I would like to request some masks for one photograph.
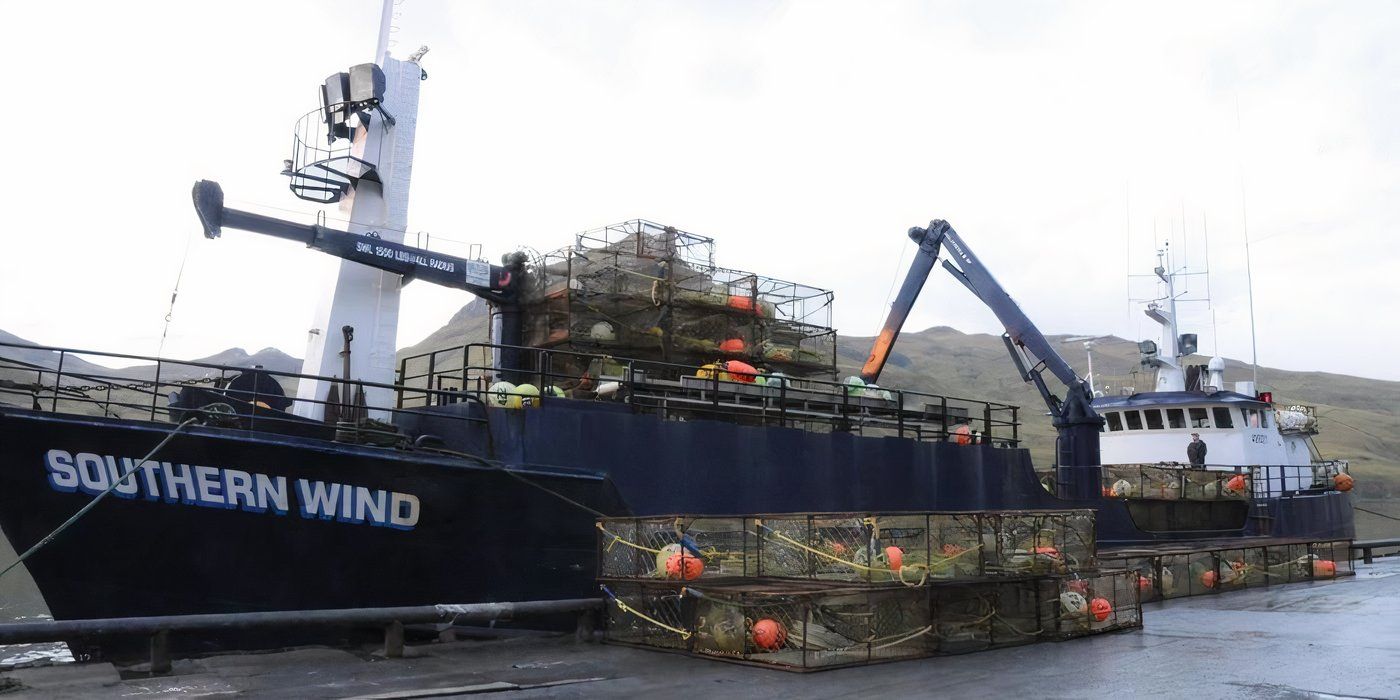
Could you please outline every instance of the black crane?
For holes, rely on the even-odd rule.
[[[950,254],[941,264],[994,313],[1004,326],[1003,340],[1023,380],[1034,384],[1045,403],[1057,432],[1057,451],[1059,493],[1064,497],[1093,498],[1099,496],[1100,433],[1104,420],[1092,408],[1092,394],[1087,384],[1055,350],[1045,337],[976,257],[948,222],[934,219],[927,228],[910,228],[909,235],[920,247],[860,375],[869,384],[877,380],[904,323],[942,249],[946,246]],[[1051,391],[1042,375],[1048,369],[1066,388],[1063,400]]]

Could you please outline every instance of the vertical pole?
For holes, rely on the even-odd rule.
[[[392,31],[393,9],[393,0],[382,0],[381,16],[374,62],[382,66],[388,55],[389,39]]]
[[[150,671],[151,675],[171,673],[172,665],[169,650],[169,630],[164,629],[158,631],[151,636],[149,645]]]

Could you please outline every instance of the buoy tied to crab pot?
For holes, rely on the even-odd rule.
[[[1146,595],[1151,593],[1153,590],[1153,583],[1151,579],[1145,576],[1139,575],[1138,580],[1138,586],[1140,594]]]
[[[1242,493],[1246,490],[1247,484],[1245,477],[1242,475],[1235,475],[1227,481],[1226,488],[1230,491],[1238,493]]]
[[[1212,570],[1205,570],[1200,576],[1200,581],[1205,588],[1214,588],[1217,582],[1218,578],[1216,571]]]
[[[508,407],[511,395],[516,386],[510,382],[505,381],[501,381],[493,384],[489,387],[486,398],[489,405],[500,407]]]
[[[704,566],[700,558],[683,552],[677,552],[670,555],[666,561],[665,568],[668,579],[693,580],[699,578],[703,572]]]
[[[744,340],[737,338],[730,338],[721,342],[718,347],[721,352],[729,354],[741,354],[745,352],[746,348]]]
[[[749,364],[736,360],[730,360],[724,363],[724,367],[728,374],[731,381],[746,383],[754,383],[755,379],[758,374],[758,370]],[[725,379],[722,375],[720,379]]]
[[[702,379],[713,379],[717,378],[722,381],[729,381],[730,378],[727,372],[723,371],[723,363],[716,362],[706,364],[698,368],[695,376]]]
[[[970,445],[973,441],[973,432],[970,426],[965,423],[956,427],[953,432],[953,440],[955,444],[962,445]]]
[[[770,618],[764,618],[755,622],[751,630],[754,643],[761,649],[770,650],[776,650],[782,647],[786,641],[787,633],[782,624]]]
[[[885,548],[885,554],[890,570],[895,571],[899,571],[902,567],[903,550],[896,546],[890,546]]]
[[[1095,620],[1101,622],[1107,620],[1113,611],[1113,605],[1106,599],[1101,597],[1097,597],[1092,599],[1089,604],[1089,610]]]
[[[1349,474],[1343,473],[1339,473],[1334,478],[1334,486],[1338,491],[1345,492],[1349,491],[1353,488],[1354,480]]]
[[[1324,560],[1320,559],[1312,561],[1313,569],[1313,576],[1316,578],[1328,578],[1335,577],[1336,573],[1336,565],[1334,561],[1330,560]]]

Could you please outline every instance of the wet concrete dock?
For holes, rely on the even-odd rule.
[[[406,659],[375,658],[366,650],[307,648],[268,654],[235,654],[176,661],[173,675],[151,678],[125,678],[109,663],[69,664],[0,673],[0,689],[9,688],[6,697],[84,698],[97,697],[225,696],[321,698],[370,697],[393,698],[452,697],[506,692],[511,697],[787,697],[811,698],[956,696],[1063,698],[1119,696],[1270,698],[1355,697],[1400,699],[1400,557],[1359,567],[1356,577],[1147,604],[1145,630],[952,657],[935,658],[803,675],[561,638],[525,638],[428,644],[412,647]]]

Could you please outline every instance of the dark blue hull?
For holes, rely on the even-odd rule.
[[[55,618],[80,618],[258,610],[358,607],[577,597],[594,591],[595,547],[594,511],[609,515],[1080,508],[1097,509],[1100,543],[1141,543],[1173,539],[1260,535],[1341,540],[1353,536],[1348,496],[1332,493],[1245,505],[1249,512],[1213,516],[1169,511],[1168,520],[1216,518],[1235,527],[1150,532],[1122,500],[1071,501],[1053,497],[1038,482],[1026,450],[736,425],[717,421],[670,421],[631,413],[625,405],[553,400],[537,410],[490,410],[488,420],[464,423],[421,412],[402,423],[410,434],[433,434],[456,450],[485,458],[477,460],[198,425],[179,435],[155,458],[178,476],[183,465],[208,467],[188,492],[157,479],[132,494],[114,494],[27,562]],[[57,414],[0,407],[0,523],[18,551],[31,546],[92,498],[80,488],[66,490],[66,454],[140,458],[173,427],[167,424]],[[285,512],[237,495],[243,476],[284,484]],[[390,522],[368,496],[417,498],[411,526]],[[346,486],[346,499],[305,510],[315,484]],[[477,403],[429,409],[445,413],[484,412]],[[87,475],[96,487],[100,473],[93,461]]]

